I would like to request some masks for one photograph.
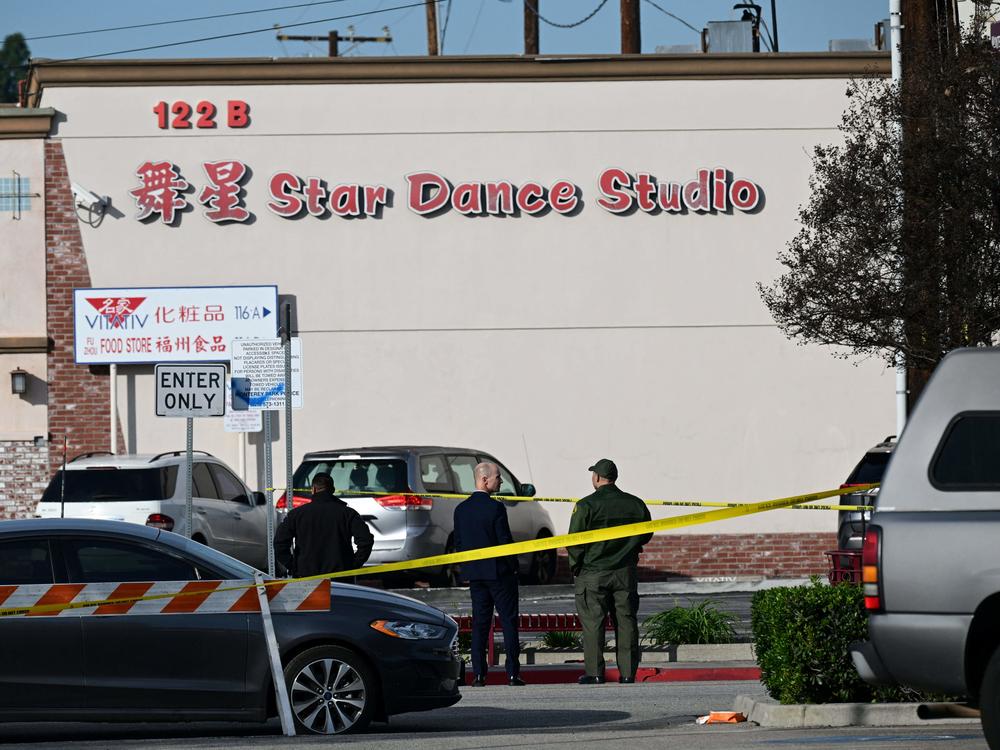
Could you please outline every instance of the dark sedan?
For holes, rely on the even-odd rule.
[[[68,610],[58,616],[0,617],[0,721],[45,720],[141,721],[214,720],[261,721],[277,714],[261,617],[254,613],[77,616]],[[409,598],[363,587],[333,583],[330,612],[275,612],[273,620],[297,730],[323,734],[351,732],[394,714],[445,707],[459,701],[460,663],[455,648],[457,625],[445,613]],[[173,533],[134,524],[80,519],[34,519],[0,522],[0,586],[33,584],[253,579],[254,569],[232,558]],[[325,688],[329,700],[317,699],[317,684]]]

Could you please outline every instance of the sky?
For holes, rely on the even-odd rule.
[[[375,56],[425,55],[427,51],[426,20],[422,0],[174,0],[170,3],[151,3],[132,0],[30,0],[1,0],[0,36],[19,31],[26,36],[33,58],[78,58],[158,45],[172,46],[105,56],[100,59],[151,58],[256,57],[327,56],[326,42],[278,42],[274,24],[286,27],[284,34],[325,35],[332,29],[345,36],[352,25],[356,35],[380,36],[387,25],[393,39],[392,43],[341,44],[341,54]],[[875,23],[888,16],[888,0],[776,0],[780,51],[827,51],[829,39],[872,38]],[[519,54],[523,52],[523,0],[439,0],[438,21],[444,54]],[[574,24],[599,9],[590,19],[568,30],[541,23],[540,48],[541,54],[606,54],[620,51],[619,0],[539,0],[539,15],[555,23]],[[731,8],[737,0],[641,0],[642,51],[651,53],[660,45],[698,44],[700,35],[683,23],[700,30],[707,22],[738,19],[742,12]],[[133,29],[47,38],[40,37],[129,25],[169,21],[268,8],[259,13]],[[192,40],[255,30],[262,32],[198,42]],[[756,0],[763,6],[766,22],[770,24],[770,0]]]

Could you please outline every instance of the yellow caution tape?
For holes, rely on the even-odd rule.
[[[468,494],[445,493],[383,492],[338,491],[336,496],[365,497],[377,497],[403,494],[417,497],[465,500]],[[714,507],[718,508],[743,507],[747,503],[700,501],[679,501],[651,499],[642,501],[651,506],[696,507]],[[553,502],[574,503],[579,502],[580,498],[494,495],[495,499],[507,502]],[[800,510],[822,510],[855,511],[872,510],[875,506],[865,505],[837,505],[827,504],[819,505],[812,504],[808,505],[790,505],[787,509]],[[851,494],[880,486],[876,483],[861,487],[854,486],[842,494]],[[312,489],[293,488],[293,492],[311,493]],[[284,492],[284,488],[265,488],[265,491],[279,491]]]
[[[747,504],[732,503],[723,508],[644,522],[556,536],[398,562],[292,579],[278,579],[263,582],[265,586],[288,582],[343,578],[394,572],[524,554],[572,546],[577,546],[714,522],[784,508],[825,498],[872,489],[877,484],[825,491]],[[120,598],[83,602],[57,603],[29,607],[31,613],[40,613],[166,598],[204,595],[203,590],[177,593]],[[253,589],[258,585],[252,582],[246,585],[215,589],[212,593]],[[0,609],[0,617],[26,614],[25,607]]]

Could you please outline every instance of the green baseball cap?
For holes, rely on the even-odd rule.
[[[617,479],[618,475],[618,471],[617,467],[613,461],[607,458],[603,458],[587,469],[596,473],[600,476],[613,481]]]

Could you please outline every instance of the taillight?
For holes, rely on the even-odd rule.
[[[296,508],[311,502],[311,497],[293,494],[292,499],[292,509]],[[287,507],[286,502],[286,493],[283,493],[275,503],[275,508],[281,510],[285,509]]]
[[[374,499],[379,505],[385,508],[403,510],[431,510],[433,506],[433,501],[431,498],[404,494],[396,494],[394,495],[376,496]]]
[[[173,530],[175,523],[173,518],[167,515],[158,513],[154,513],[149,515],[146,520],[145,525],[151,527],[169,531]]]
[[[876,612],[882,610],[880,590],[879,565],[880,561],[880,527],[869,527],[865,536],[862,551],[862,575],[864,602],[866,610]]]

